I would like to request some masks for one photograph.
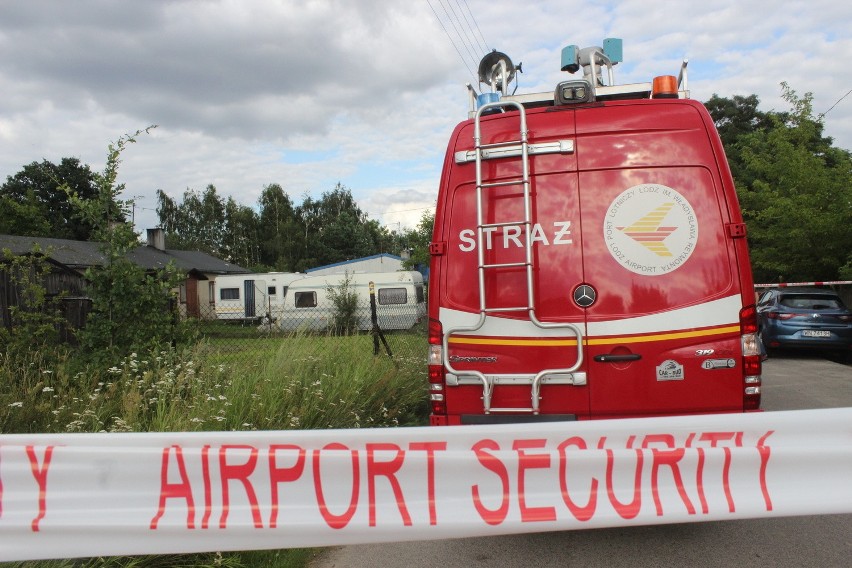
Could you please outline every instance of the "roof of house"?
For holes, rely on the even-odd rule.
[[[143,245],[130,252],[127,256],[135,263],[147,269],[155,269],[164,268],[169,261],[174,261],[177,267],[184,270],[212,274],[236,274],[249,273],[249,270],[237,265],[223,260],[209,254],[197,251],[189,251],[169,249],[160,250],[153,247]]]
[[[7,235],[0,235],[0,249],[9,249],[14,255],[23,255],[32,252],[34,245],[38,244],[42,252],[49,253],[50,258],[69,267],[80,270],[93,266],[101,266],[105,260],[100,248],[103,243],[39,237],[27,237]],[[142,245],[129,253],[127,257],[140,267],[150,270],[164,268],[169,261],[174,261],[177,267],[183,270],[212,274],[228,274],[249,273],[247,269],[202,252],[165,249],[160,250],[150,246]]]
[[[343,267],[347,265],[355,264],[375,259],[381,258],[398,261],[402,261],[402,257],[386,253],[379,254],[348,260],[312,268],[304,270],[307,274],[314,271],[323,270],[335,267]]]
[[[99,249],[100,243],[53,238],[0,235],[0,250],[8,249],[15,255],[19,256],[31,253],[35,245],[39,246],[41,253],[49,253],[49,257],[55,261],[75,269],[84,269],[91,266],[103,264],[104,256]]]

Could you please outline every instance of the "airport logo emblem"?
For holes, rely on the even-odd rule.
[[[622,266],[637,274],[651,276],[658,276],[674,271],[685,263],[694,251],[698,237],[698,225],[695,211],[685,197],[672,188],[658,184],[642,184],[627,189],[614,199],[606,213],[604,223],[604,239],[609,252]]]

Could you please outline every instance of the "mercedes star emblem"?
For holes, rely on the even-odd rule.
[[[595,302],[596,298],[596,292],[594,288],[586,284],[582,284],[575,289],[573,295],[574,300],[577,305],[583,308],[587,308]]]

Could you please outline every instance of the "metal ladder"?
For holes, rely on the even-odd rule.
[[[540,387],[545,376],[570,374],[580,368],[583,360],[582,331],[572,323],[543,323],[536,317],[533,281],[534,269],[531,239],[532,223],[531,188],[529,161],[530,151],[525,109],[521,103],[513,101],[499,101],[483,105],[476,111],[474,127],[474,154],[476,166],[476,236],[479,300],[479,319],[474,326],[448,329],[443,340],[444,353],[448,353],[448,342],[450,335],[461,332],[472,333],[482,328],[489,313],[498,312],[527,312],[530,320],[535,326],[543,329],[562,328],[570,330],[577,336],[578,358],[573,366],[562,369],[545,369],[533,375],[504,375],[500,377],[510,382],[529,378],[531,386],[531,407],[511,408],[491,408],[491,402],[494,386],[500,379],[472,370],[458,371],[453,369],[448,359],[445,364],[448,371],[458,375],[472,375],[482,383],[484,413],[498,412],[507,413],[539,413]],[[488,303],[485,282],[488,270],[522,267],[525,271],[526,295],[526,305],[498,307]],[[524,260],[520,262],[500,263],[485,263],[485,230],[520,226],[524,239]],[[523,219],[486,223],[484,219],[484,199],[491,188],[518,186],[523,187]],[[504,109],[511,106],[517,109],[520,126],[518,139],[503,142],[482,144],[481,117],[485,112]],[[483,160],[489,157],[509,157],[520,156],[522,171],[520,177],[496,182],[483,181]],[[541,153],[564,149],[565,143],[543,144]]]
[[[530,240],[531,223],[531,209],[528,135],[525,110],[521,104],[516,102],[497,103],[483,106],[477,113],[475,121],[474,140],[474,148],[476,159],[476,210],[477,214],[476,235],[478,262],[478,279],[480,303],[480,313],[522,311],[529,312],[534,309],[532,251]],[[485,284],[485,275],[487,270],[525,266],[526,277],[527,305],[512,307],[488,307]],[[509,227],[521,227],[524,235],[524,261],[520,262],[487,264],[485,260],[485,244],[484,235],[486,229],[495,229]],[[520,125],[520,135],[518,140],[486,144],[482,144],[480,118],[483,111],[493,106],[515,106],[518,110]],[[523,218],[519,220],[489,223],[485,223],[483,197],[490,188],[521,186],[523,190]],[[520,146],[522,172],[521,177],[497,182],[483,182],[482,166],[484,155],[491,150],[510,148]]]

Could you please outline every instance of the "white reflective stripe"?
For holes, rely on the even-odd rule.
[[[742,307],[740,295],[733,295],[721,299],[683,308],[671,310],[651,315],[588,323],[586,337],[672,332],[680,330],[727,325],[739,325],[739,312]],[[540,329],[527,320],[517,320],[489,315],[481,329],[476,332],[477,336],[510,337],[566,337],[566,329]],[[441,307],[439,311],[439,317],[445,329],[461,327],[472,327],[478,320],[479,314]]]
[[[837,409],[557,423],[308,431],[273,431],[197,433],[0,435],[0,561],[325,546],[640,525],[852,512],[852,436],[852,408]],[[627,504],[636,491],[640,496],[635,507]]]
[[[742,308],[742,297],[738,294],[688,307],[645,316],[602,322],[589,322],[587,333],[591,336],[629,334],[642,334],[727,325],[739,325],[739,313]]]

